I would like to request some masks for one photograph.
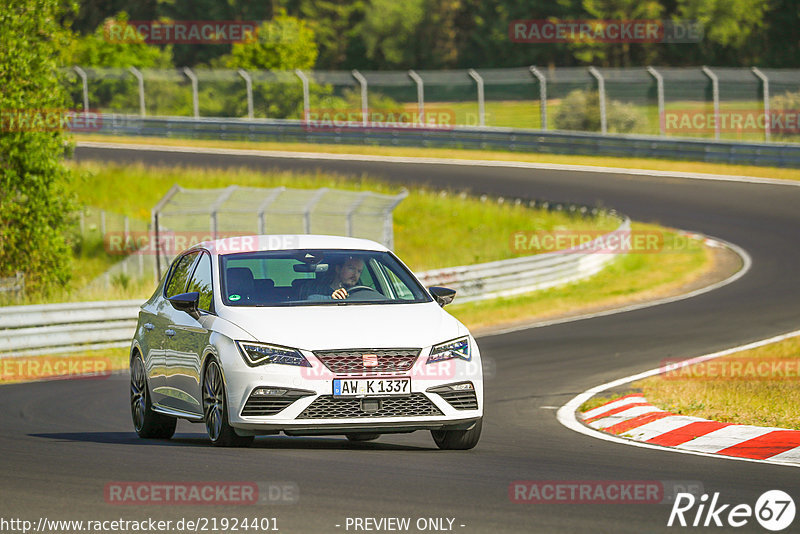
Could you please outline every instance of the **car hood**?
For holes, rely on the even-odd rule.
[[[358,348],[425,347],[458,337],[469,333],[462,324],[443,310],[435,302],[414,304],[294,306],[288,307],[227,307],[219,316],[243,328],[259,341],[307,350]]]

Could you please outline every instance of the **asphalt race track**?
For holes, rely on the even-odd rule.
[[[478,339],[484,356],[495,360],[496,376],[487,377],[484,434],[476,450],[461,452],[438,452],[428,432],[384,437],[375,443],[353,444],[338,438],[259,438],[251,449],[216,449],[207,444],[203,426],[180,422],[176,438],[168,442],[139,440],[130,425],[127,374],[104,379],[47,382],[0,387],[1,510],[4,517],[63,519],[219,517],[275,517],[281,532],[355,532],[345,528],[347,517],[410,517],[413,525],[417,518],[453,518],[456,532],[650,532],[687,529],[665,527],[671,506],[662,504],[517,504],[509,499],[509,484],[518,480],[555,481],[608,480],[700,481],[707,493],[720,492],[720,502],[752,505],[765,490],[780,489],[800,500],[800,477],[794,468],[649,450],[607,442],[573,432],[556,422],[555,409],[586,388],[658,366],[664,358],[691,357],[797,329],[800,324],[800,191],[799,187],[624,175],[465,166],[310,160],[79,148],[75,158],[217,167],[242,165],[261,169],[323,170],[355,175],[364,173],[400,183],[415,182],[510,197],[537,197],[615,207],[635,219],[706,233],[742,246],[753,258],[752,270],[736,283],[691,299],[625,313]],[[298,485],[300,499],[296,504],[240,506],[122,506],[105,503],[104,487],[112,481],[203,481],[288,481]],[[753,519],[739,531],[765,531]]]

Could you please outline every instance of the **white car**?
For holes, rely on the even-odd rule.
[[[231,237],[197,245],[177,256],[152,297],[142,305],[130,355],[132,417],[136,432],[143,438],[171,438],[178,418],[204,423],[213,445],[248,446],[256,435],[344,435],[353,442],[375,439],[382,434],[430,430],[436,444],[443,449],[470,449],[476,445],[481,433],[483,409],[482,369],[478,346],[466,327],[441,308],[456,295],[452,289],[433,287],[426,289],[394,254],[378,243],[362,239],[309,235]]]

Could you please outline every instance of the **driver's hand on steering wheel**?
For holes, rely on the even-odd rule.
[[[348,297],[348,293],[346,289],[344,287],[340,287],[342,288],[337,289],[332,293],[331,297],[334,299],[339,299],[337,300],[345,299]]]

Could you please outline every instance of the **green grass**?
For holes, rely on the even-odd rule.
[[[800,403],[800,337],[795,337],[780,342],[741,352],[692,366],[675,374],[659,375],[631,384],[640,389],[647,400],[660,408],[674,413],[730,423],[800,429],[800,414],[796,408]],[[771,370],[774,363],[784,376]],[[735,366],[738,362],[740,371]]]
[[[612,264],[590,279],[567,285],[520,296],[459,304],[457,299],[448,310],[471,328],[482,328],[523,320],[540,319],[569,314],[581,310],[619,306],[632,301],[657,298],[670,294],[703,275],[712,267],[711,252],[698,241],[692,240],[687,242],[676,234],[654,225],[635,223],[631,226],[634,231],[653,232],[664,232],[664,247],[659,253],[633,253],[618,257]]]

